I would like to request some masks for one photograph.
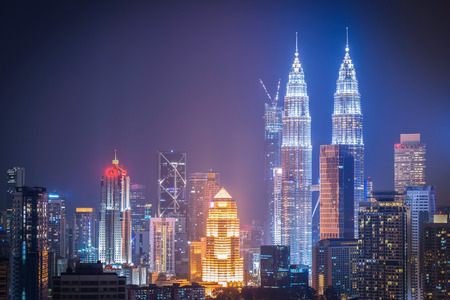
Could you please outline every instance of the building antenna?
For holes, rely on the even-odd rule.
[[[346,27],[346,48],[345,49],[347,53],[349,50],[349,48],[348,43],[349,45],[348,40],[348,27]]]
[[[298,32],[296,32],[296,53],[298,53]]]

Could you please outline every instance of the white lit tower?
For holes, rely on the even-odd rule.
[[[352,146],[348,148],[354,158],[354,219],[355,237],[358,237],[358,215],[359,203],[364,201],[364,154],[363,131],[363,124],[362,126],[363,117],[361,110],[360,94],[358,88],[355,69],[349,54],[348,37],[348,30],[347,33],[347,42],[345,50],[346,51],[343,62],[339,71],[339,77],[337,81],[337,88],[334,97],[334,112],[332,116],[332,145],[345,145]]]
[[[309,112],[309,98],[307,94],[307,86],[304,79],[304,74],[299,59],[298,48],[296,44],[295,58],[290,73],[284,105],[282,152],[282,194],[281,217],[281,244],[290,246],[292,264],[302,264],[311,266],[312,231],[311,222],[311,211],[312,201],[310,189],[312,182],[312,157],[311,134],[311,118]]]
[[[269,103],[265,103],[265,112],[264,116],[265,124],[265,142],[264,146],[265,158],[265,195],[266,219],[269,220],[266,225],[268,234],[267,243],[275,245],[280,245],[281,243],[280,203],[281,187],[281,180],[277,185],[276,177],[281,171],[281,150],[283,126],[283,108],[277,105],[281,80],[278,81],[278,86],[276,96],[272,97],[267,90],[262,80],[260,78],[260,82],[264,89],[270,101]]]
[[[132,260],[131,249],[131,215],[129,193],[130,195],[130,179],[126,171],[116,158],[112,161],[113,166],[107,169],[101,181],[101,196],[99,234],[99,260],[105,264],[131,264]]]

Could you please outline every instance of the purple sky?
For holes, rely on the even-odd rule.
[[[237,201],[239,214],[245,223],[262,218],[263,205],[263,107],[267,98],[258,81],[262,77],[270,92],[274,92],[278,78],[282,79],[281,97],[285,95],[285,87],[295,48],[295,32],[299,31],[299,49],[310,98],[313,150],[313,179],[317,181],[319,145],[331,143],[331,119],[335,84],[344,54],[346,25],[350,27],[350,53],[355,65],[361,93],[366,151],[366,175],[373,177],[375,189],[393,189],[393,144],[399,141],[400,133],[421,133],[423,141],[428,145],[428,183],[436,186],[439,204],[450,204],[450,156],[447,151],[450,147],[450,76],[450,25],[445,2],[434,1],[424,6],[405,1],[382,1],[368,5],[359,1],[321,1],[320,5],[315,2],[290,1],[123,1],[118,2],[48,1],[34,4],[1,3],[0,96],[2,107],[0,115],[2,141],[0,171],[16,165],[26,167],[28,184],[66,191],[69,210],[77,206],[99,206],[100,178],[111,163],[115,147],[120,161],[128,171],[133,182],[146,184],[149,201],[156,200],[156,150],[187,151],[188,172],[214,170],[221,173],[223,185]],[[0,181],[0,189],[6,190],[6,182]]]

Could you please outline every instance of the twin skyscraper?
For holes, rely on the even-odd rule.
[[[312,166],[311,117],[309,111],[309,99],[305,77],[299,58],[297,42],[295,56],[289,75],[284,103],[284,112],[275,100],[265,105],[265,176],[266,202],[269,208],[270,222],[270,237],[267,242],[278,245],[290,245],[291,263],[312,266]],[[340,238],[357,236],[358,225],[357,220],[359,202],[364,200],[364,150],[361,106],[355,70],[350,57],[347,37],[344,60],[340,67],[336,91],[334,95],[334,111],[332,117],[332,145],[321,146],[321,156],[320,209],[328,214],[321,217],[321,238]],[[345,160],[345,175],[339,170],[344,168]],[[330,162],[335,165],[330,171]]]

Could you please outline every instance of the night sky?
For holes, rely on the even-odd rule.
[[[0,4],[0,120],[1,124],[0,175],[13,166],[25,166],[26,183],[66,192],[68,210],[84,206],[99,207],[101,177],[113,158],[115,148],[133,183],[141,183],[147,185],[147,196],[154,204],[156,197],[156,151],[170,149],[187,152],[188,172],[202,172],[212,169],[221,173],[222,184],[237,201],[239,214],[244,224],[262,218],[264,189],[264,103],[267,98],[257,79],[262,79],[273,94],[279,77],[282,81],[281,98],[285,95],[286,85],[295,50],[295,32],[299,33],[299,51],[310,98],[313,151],[313,182],[317,183],[319,146],[331,143],[331,120],[334,93],[345,46],[345,27],[349,26],[350,52],[357,73],[363,110],[366,157],[366,176],[373,177],[375,189],[393,189],[393,144],[399,142],[399,133],[420,133],[428,148],[428,183],[436,186],[438,204],[450,204],[450,33],[450,20],[446,2],[428,1],[421,5],[406,1],[196,1],[41,1],[31,4],[10,2]],[[6,190],[6,180],[0,180],[0,190]],[[6,196],[0,198],[4,209]]]

